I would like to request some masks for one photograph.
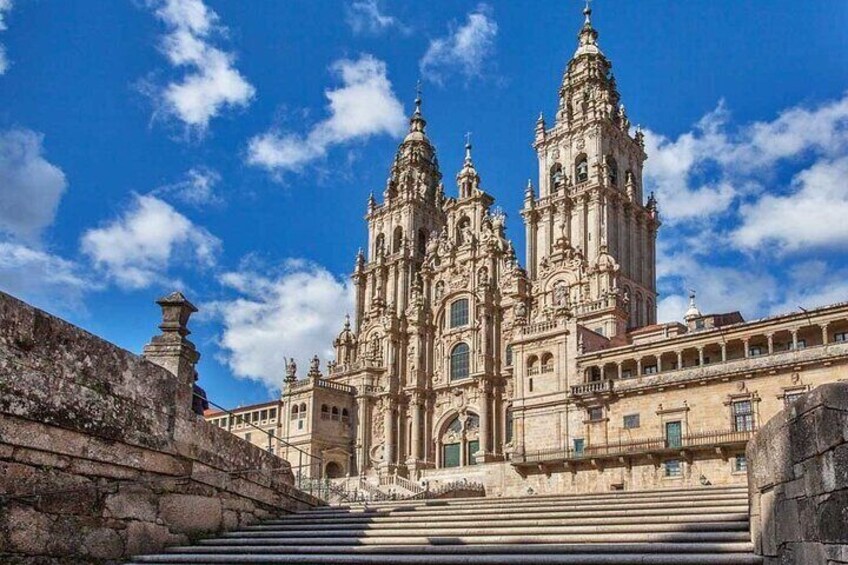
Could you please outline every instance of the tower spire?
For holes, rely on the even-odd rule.
[[[466,135],[465,153],[465,157],[464,164],[469,167],[473,167],[472,156],[471,152],[472,148],[471,139],[471,132],[467,132]]]
[[[591,0],[587,0],[583,12],[585,18],[584,23],[578,35],[578,48],[574,56],[576,57],[585,54],[602,54],[597,44],[598,33],[593,27],[591,19],[592,10],[590,4]]]
[[[421,109],[422,103],[422,87],[420,79],[416,85],[415,109],[410,119],[409,133],[425,133],[426,121],[423,117]]]

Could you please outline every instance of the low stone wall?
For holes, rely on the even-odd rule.
[[[848,563],[848,381],[819,386],[768,422],[748,445],[749,487],[751,494],[751,526],[756,552],[764,556],[766,565],[799,565]]]
[[[152,552],[269,517],[319,504],[318,500],[294,489],[290,464],[201,420],[190,411],[191,378],[180,376],[0,292],[0,563],[111,563],[135,554]]]

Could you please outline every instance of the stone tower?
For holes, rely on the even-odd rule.
[[[534,147],[539,155],[539,193],[528,183],[522,213],[525,223],[528,274],[542,292],[560,306],[566,301],[579,322],[591,330],[611,338],[622,335],[626,330],[656,323],[655,237],[659,223],[655,199],[651,196],[645,203],[642,187],[642,170],[646,157],[641,131],[630,134],[631,126],[619,95],[609,61],[598,47],[598,33],[592,26],[591,9],[587,6],[576,52],[567,65],[559,92],[559,103],[553,127],[548,128],[541,114],[536,124]],[[548,288],[555,284],[561,285],[559,289]]]

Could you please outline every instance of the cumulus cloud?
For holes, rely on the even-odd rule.
[[[832,161],[821,161],[795,175],[792,184],[792,192],[787,195],[766,194],[751,204],[741,205],[742,224],[732,233],[733,241],[742,248],[755,249],[767,244],[773,244],[781,251],[796,251],[810,248],[836,246],[844,248],[848,232],[848,155]]]
[[[215,256],[220,247],[220,241],[203,228],[196,225],[167,203],[151,195],[134,195],[132,206],[119,218],[101,228],[91,229],[82,236],[82,251],[119,286],[130,289],[144,288],[166,277],[168,269],[174,259],[179,259],[209,267],[215,264]]]
[[[811,108],[800,106],[789,108],[772,121],[762,121],[734,128],[730,113],[722,101],[714,111],[704,116],[692,129],[673,140],[651,131],[646,131],[646,151],[649,156],[645,170],[645,187],[656,191],[662,202],[664,219],[671,223],[718,214],[730,210],[739,199],[758,196],[764,187],[774,184],[775,167],[782,163],[814,158],[832,159],[844,154],[848,146],[848,93],[840,99]]]
[[[5,31],[7,27],[5,20],[6,15],[12,8],[12,0],[0,0],[0,31]],[[4,46],[0,43],[0,75],[4,75],[8,68],[9,63]]]
[[[99,288],[99,284],[91,279],[81,265],[44,251],[13,242],[0,242],[0,287],[4,291],[24,300],[45,307],[52,306],[81,310],[85,293]]]
[[[186,172],[183,179],[175,183],[163,186],[150,193],[155,196],[170,195],[187,204],[200,207],[221,205],[224,199],[216,190],[216,186],[220,183],[221,177],[218,172],[208,167],[198,166],[190,169]]]
[[[405,125],[405,115],[402,105],[395,95],[388,77],[386,63],[366,54],[355,60],[345,59],[335,62],[331,69],[341,80],[342,86],[326,91],[329,117],[314,125],[306,135],[284,132],[274,129],[252,138],[248,146],[248,163],[277,173],[302,170],[305,165],[324,156],[332,146],[383,134],[397,136],[403,133]]]
[[[705,116],[693,128],[674,139],[646,131],[646,188],[658,192],[664,224],[659,242],[658,261],[659,286],[665,298],[659,303],[661,320],[679,320],[685,310],[687,288],[696,288],[704,311],[740,309],[748,318],[847,299],[843,265],[822,254],[840,248],[848,235],[844,219],[848,211],[848,113],[848,95],[813,106],[794,106],[779,113],[775,119],[736,126],[724,103]],[[812,280],[797,275],[797,258],[804,257],[804,271],[820,273]]]
[[[274,273],[261,273],[251,268],[225,273],[220,278],[221,283],[236,294],[233,298],[204,305],[203,310],[222,323],[223,329],[219,339],[224,361],[236,376],[260,380],[270,388],[280,388],[283,373],[283,357],[295,358],[302,369],[306,367],[311,356],[317,353],[325,362],[333,357],[332,341],[341,328],[345,313],[353,308],[353,289],[351,284],[336,277],[321,266],[300,260],[290,260]]]
[[[36,241],[43,230],[53,222],[62,196],[67,186],[67,180],[62,170],[45,159],[42,135],[27,129],[14,129],[0,132],[0,232],[31,242]]]
[[[498,30],[498,26],[493,17],[491,8],[485,4],[480,4],[476,9],[468,14],[465,23],[460,26],[451,26],[448,35],[431,40],[427,49],[419,64],[422,75],[433,82],[442,83],[447,75],[457,72],[467,80],[481,76],[488,58],[494,51]]]
[[[174,67],[188,69],[181,80],[168,83],[157,95],[161,104],[161,111],[182,121],[187,127],[203,132],[211,119],[219,115],[223,108],[246,107],[255,96],[255,89],[234,66],[235,56],[213,45],[212,40],[216,35],[223,35],[227,29],[219,24],[219,16],[200,0],[149,0],[156,15],[169,29],[161,42],[160,49]]]
[[[404,33],[408,31],[395,17],[386,14],[381,11],[377,0],[360,0],[353,2],[346,7],[346,20],[349,25],[355,34],[378,34],[393,28],[397,29]]]

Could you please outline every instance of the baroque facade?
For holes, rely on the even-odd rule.
[[[276,429],[288,444],[276,442],[273,450],[313,476],[397,476],[438,481],[458,475],[480,477],[493,492],[512,493],[655,486],[666,481],[727,483],[744,481],[744,446],[753,430],[798,394],[841,377],[848,354],[848,306],[838,305],[746,323],[738,313],[702,316],[693,299],[684,323],[656,324],[656,240],[660,223],[657,201],[643,192],[644,141],[641,132],[632,128],[587,8],[576,51],[565,69],[552,125],[538,117],[533,144],[538,156],[538,183],[526,185],[522,216],[526,232],[526,268],[519,265],[514,248],[505,233],[505,216],[496,209],[473,162],[470,142],[456,181],[455,197],[447,194],[434,147],[428,138],[419,94],[406,137],[397,149],[380,203],[372,194],[367,203],[368,247],[357,255],[353,276],[356,292],[355,314],[334,342],[336,357],[323,375],[315,358],[305,379],[298,380],[295,364],[289,363]],[[305,463],[301,449],[313,456]]]

